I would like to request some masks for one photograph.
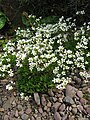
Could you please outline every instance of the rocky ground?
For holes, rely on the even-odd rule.
[[[90,120],[90,78],[88,78],[89,82],[87,83],[86,83],[79,78],[78,77],[74,77],[73,82],[70,84],[68,84],[65,90],[50,89],[47,94],[42,94],[34,93],[34,94],[28,101],[24,100],[21,99],[18,91],[14,89],[15,90],[8,91],[5,89],[6,83],[7,85],[7,80],[3,80],[1,81],[0,92],[0,120]]]

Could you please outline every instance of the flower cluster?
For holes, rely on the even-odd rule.
[[[21,30],[20,27],[17,31],[16,29],[16,40],[12,41],[9,41],[5,46],[3,50],[6,51],[0,57],[0,77],[4,77],[5,75],[9,75],[11,78],[14,74],[14,68],[17,67],[17,71],[20,70],[18,69],[23,67],[24,60],[25,61],[27,58],[29,69],[31,74],[30,75],[35,73],[38,72],[45,72],[47,69],[48,73],[51,72],[52,72],[53,76],[54,76],[52,80],[56,85],[57,88],[59,89],[63,89],[71,80],[70,75],[73,74],[74,70],[76,69],[80,69],[81,71],[85,71],[88,64],[90,64],[90,39],[89,35],[90,27],[90,22],[77,29],[75,23],[70,21],[73,18],[67,18],[65,21],[64,17],[61,17],[57,23],[53,25],[51,24],[44,25],[46,24],[42,24],[36,27],[33,31],[29,29],[25,30]],[[49,66],[54,66],[54,67],[52,71],[50,71],[51,67],[49,70]],[[28,76],[28,78],[31,78],[31,76]]]

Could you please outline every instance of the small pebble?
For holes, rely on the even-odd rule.
[[[26,114],[24,114],[21,116],[22,120],[28,120],[29,116]]]

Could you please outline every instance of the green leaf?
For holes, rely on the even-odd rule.
[[[48,17],[47,17],[41,20],[41,23],[52,24],[54,24],[58,22],[59,18],[58,16],[50,16]]]
[[[2,16],[1,18],[0,16],[0,29],[1,29],[5,26],[6,20],[6,18]]]
[[[30,27],[30,24],[28,18],[26,16],[22,16],[22,21],[24,25],[28,27],[29,25]]]

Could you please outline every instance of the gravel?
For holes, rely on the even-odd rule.
[[[25,100],[20,98],[19,92],[15,89],[16,90],[9,91],[5,90],[5,82],[3,86],[1,89],[2,93],[0,97],[0,120],[90,120],[90,100],[87,96],[87,93],[89,96],[90,92],[90,85],[88,86],[87,82],[84,88],[80,87],[78,88],[76,84],[68,84],[65,90],[61,91],[62,90],[52,89],[48,90],[48,93],[44,94],[42,94],[34,93],[34,97],[31,96],[28,101]],[[86,87],[87,86],[87,89]],[[87,97],[84,97],[85,96]]]

